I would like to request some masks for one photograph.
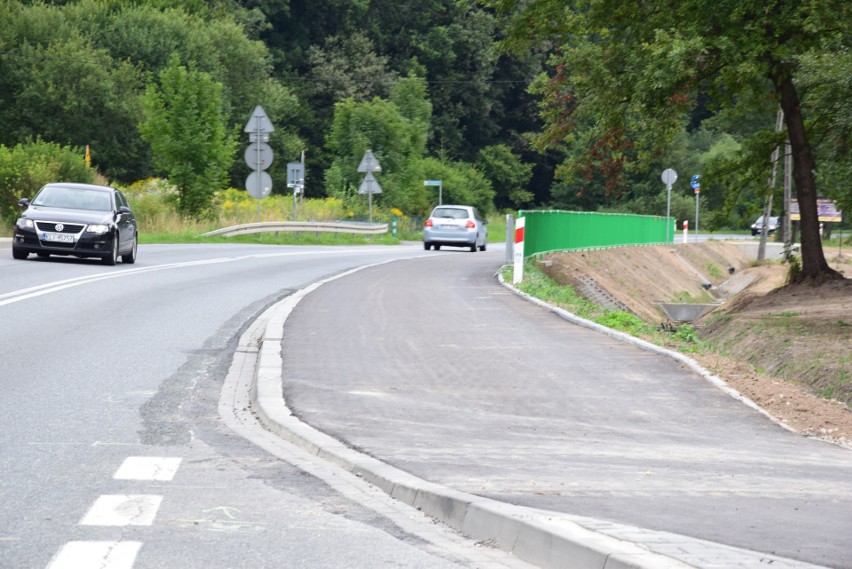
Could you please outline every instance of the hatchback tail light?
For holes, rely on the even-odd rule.
[[[476,226],[475,222],[472,220],[468,220],[466,223],[465,227],[469,229],[475,228]]]
[[[433,226],[433,222],[431,218],[430,218],[426,220],[424,224],[425,227],[431,227]]]

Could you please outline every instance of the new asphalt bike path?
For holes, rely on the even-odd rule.
[[[498,277],[501,260],[494,252],[474,255],[446,251],[421,258],[361,267],[312,284],[280,301],[261,316],[261,342],[242,351],[255,353],[251,406],[269,430],[479,542],[511,552],[517,558],[542,568],[785,567],[847,567],[852,554],[848,537],[852,522],[852,451],[791,433],[691,360],[583,320],[520,293]]]

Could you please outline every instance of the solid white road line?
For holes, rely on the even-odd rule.
[[[48,565],[46,569],[132,569],[135,559],[142,544],[138,542],[90,542],[79,541],[66,543]]]
[[[127,457],[112,478],[119,480],[136,480],[159,481],[168,481],[172,480],[181,462],[181,458],[165,457]]]
[[[109,526],[148,525],[152,524],[164,496],[157,495],[102,495],[96,501],[81,521],[79,525]]]

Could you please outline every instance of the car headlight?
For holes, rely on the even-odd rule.
[[[92,233],[99,235],[103,235],[109,231],[109,226],[102,224],[90,224],[87,228],[87,232]]]
[[[19,218],[16,223],[17,227],[24,229],[33,229],[34,227],[33,221],[31,219],[23,218]]]

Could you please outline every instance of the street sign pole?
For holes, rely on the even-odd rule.
[[[372,197],[373,193],[382,193],[381,187],[373,175],[373,172],[381,172],[381,166],[369,148],[365,153],[357,169],[358,173],[367,173],[359,188],[358,194],[368,194],[369,212],[369,217],[371,224],[373,219],[372,212]]]
[[[249,135],[249,140],[254,146],[250,145],[245,154],[246,163],[253,168],[253,172],[248,176],[245,186],[247,191],[258,200],[257,208],[258,222],[262,222],[260,201],[270,193],[272,188],[272,179],[265,171],[272,162],[273,154],[271,149],[266,143],[270,132],[274,131],[274,127],[262,107],[258,105],[254,110],[243,131]]]
[[[695,205],[696,211],[695,216],[696,220],[695,225],[695,242],[698,243],[699,223],[699,203],[701,183],[700,181],[701,175],[694,175],[691,179],[691,186],[695,192]]]
[[[261,163],[260,154],[261,152],[260,145],[258,143],[256,153],[256,164],[255,169],[258,186],[256,194],[261,195],[260,189],[261,179],[260,173],[261,171]],[[255,131],[257,139],[259,140],[262,134],[260,121],[260,117],[256,115],[256,127]],[[261,200],[257,199],[257,207],[258,223],[261,223],[262,219],[261,212]]]
[[[437,205],[442,205],[442,180],[424,180],[424,186],[437,186],[439,189],[439,204]]]
[[[677,179],[677,174],[675,170],[668,168],[662,174],[662,181],[666,184],[667,190],[667,201],[666,224],[666,245],[670,242],[669,232],[671,223],[670,218],[671,194],[672,187]]]

